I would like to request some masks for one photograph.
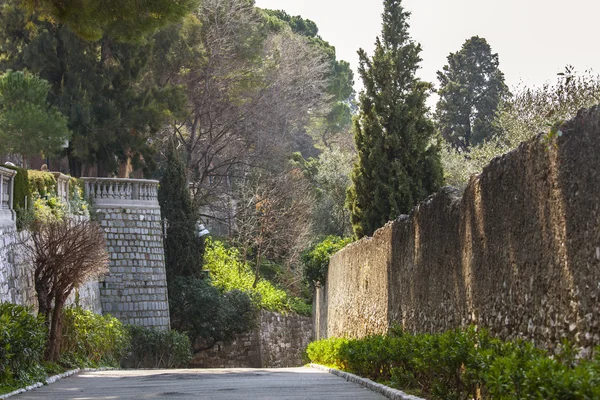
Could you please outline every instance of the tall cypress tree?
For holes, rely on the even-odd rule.
[[[196,223],[198,219],[198,215],[192,201],[185,173],[185,165],[175,150],[171,148],[169,152],[165,170],[161,179],[158,194],[162,217],[166,219],[167,229],[167,236],[165,240],[165,253],[167,277],[169,286],[173,284],[175,278],[197,276],[201,271],[204,249],[203,240],[196,235]]]
[[[348,192],[347,205],[350,210],[355,236],[360,237],[371,234],[388,221],[410,211],[415,204],[439,188],[443,178],[438,146],[436,142],[434,125],[427,116],[428,108],[425,102],[432,85],[416,78],[415,74],[421,60],[420,55],[421,47],[411,39],[408,33],[408,20],[410,13],[403,8],[400,0],[384,0],[383,26],[382,35],[376,39],[374,56],[370,59],[363,49],[359,50],[359,73],[364,83],[364,90],[360,95],[360,112],[355,121],[355,138],[358,154],[358,159],[352,176],[353,184]]]

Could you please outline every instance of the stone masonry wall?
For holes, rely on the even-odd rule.
[[[33,306],[37,309],[37,301],[33,279],[33,271],[21,259],[22,252],[19,248],[17,234],[17,230],[14,221],[0,221],[0,301],[22,305]]]
[[[105,232],[110,260],[108,273],[100,284],[100,295],[103,311],[112,315],[124,323],[165,329],[169,329],[169,313],[160,209],[157,202],[156,207],[142,207],[128,206],[107,208],[95,207],[95,213]]]
[[[37,297],[34,284],[33,268],[26,262],[23,259],[24,252],[18,242],[17,230],[14,221],[2,221],[0,224],[0,302],[8,302],[21,305],[31,306],[36,310],[38,306]],[[67,305],[74,304],[77,298],[80,306],[85,309],[101,314],[102,310],[100,302],[99,289],[97,280],[93,280],[88,282],[73,292],[67,301]],[[25,231],[22,235],[28,235]]]
[[[410,332],[437,332],[471,324],[488,328],[497,336],[507,339],[522,337],[550,350],[563,338],[570,338],[585,350],[600,344],[600,107],[580,112],[576,118],[563,126],[564,135],[558,139],[556,147],[545,145],[539,136],[524,143],[517,149],[492,161],[479,176],[473,176],[463,195],[455,189],[446,188],[414,209],[410,216],[404,216],[380,229],[374,236],[348,246],[331,258],[325,297],[317,297],[316,315],[326,315],[326,329],[320,328],[328,336],[363,336],[370,333],[383,332],[393,323],[398,323]]]
[[[206,368],[271,368],[294,367],[303,365],[303,353],[312,339],[312,323],[311,318],[297,315],[284,315],[277,313],[263,311],[260,315],[259,326],[250,332],[240,335],[229,345],[219,344],[212,349],[198,353],[190,365],[195,367]]]

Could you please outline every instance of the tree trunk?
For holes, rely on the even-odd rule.
[[[46,351],[46,360],[49,361],[54,362],[58,360],[60,356],[60,350],[62,339],[62,309],[64,308],[64,304],[66,300],[66,296],[60,294],[56,294],[54,307],[52,313],[48,344]]]

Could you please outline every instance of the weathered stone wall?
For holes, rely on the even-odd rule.
[[[103,311],[112,315],[124,323],[165,329],[169,328],[169,313],[160,209],[157,202],[155,207],[127,205],[107,208],[99,206],[95,206],[95,213],[105,233],[109,255],[109,272],[100,284],[100,297]]]
[[[8,302],[21,305],[30,306],[37,310],[38,304],[34,283],[33,268],[24,259],[24,251],[19,243],[18,235],[27,236],[27,232],[18,234],[14,221],[0,221],[0,302]],[[82,308],[101,314],[102,310],[100,302],[98,280],[91,280],[73,292],[67,301],[67,305],[75,303],[77,299]]]
[[[230,345],[219,344],[212,349],[198,353],[190,365],[195,367],[208,368],[276,368],[301,366],[304,362],[302,357],[305,349],[312,340],[312,318],[296,315],[284,315],[277,313],[263,311],[260,315],[259,325],[252,331],[238,336]]]
[[[345,248],[332,258],[327,283],[327,301],[314,304],[320,315],[327,315],[327,336],[362,336],[369,333],[385,331],[391,323],[398,323],[411,332],[436,332],[475,323],[504,338],[522,337],[552,349],[562,337],[570,338],[586,350],[600,343],[600,108],[583,111],[562,128],[564,135],[550,149],[537,137],[523,144],[516,150],[492,161],[479,176],[474,176],[463,194],[448,187],[414,209],[410,216],[402,217],[376,232],[375,237],[362,240]]]
[[[21,260],[22,252],[18,246],[17,230],[14,221],[0,221],[0,301],[29,306],[31,305],[37,308],[37,300],[35,290],[33,283],[33,271]]]

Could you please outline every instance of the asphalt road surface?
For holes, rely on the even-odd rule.
[[[68,400],[133,399],[178,399],[243,400],[283,399],[287,400],[314,399],[351,399],[382,400],[384,397],[360,386],[346,381],[342,378],[311,368],[300,368],[270,369],[199,369],[177,370],[135,370],[88,372],[63,379],[57,382],[10,398],[17,400]]]

